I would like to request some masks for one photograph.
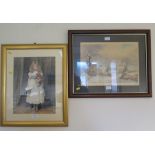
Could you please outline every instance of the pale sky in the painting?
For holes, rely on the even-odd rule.
[[[106,59],[109,60],[119,60],[128,59],[130,62],[137,63],[135,62],[139,63],[139,53],[138,42],[82,42],[80,45],[80,53],[81,61],[84,61],[88,59],[88,55],[91,56],[93,61],[101,61]]]

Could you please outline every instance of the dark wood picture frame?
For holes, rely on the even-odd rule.
[[[151,66],[151,31],[148,29],[126,29],[122,30],[68,30],[68,57],[69,65],[68,63],[69,69],[69,78],[68,76],[69,81],[68,85],[69,93],[69,97],[72,98],[93,98],[122,97],[152,97],[152,87]],[[139,57],[143,58],[139,58],[139,78],[145,74],[146,78],[145,81],[146,91],[140,91],[124,92],[105,92],[107,93],[100,91],[103,89],[99,89],[99,92],[88,91],[86,92],[78,92],[80,93],[75,92],[74,80],[75,80],[74,70],[75,54],[80,53],[80,46],[79,48],[80,42],[86,41],[85,42],[89,41],[92,42],[98,42],[99,38],[98,40],[93,36],[99,37],[103,36],[102,41],[105,36],[113,36],[117,37],[123,36],[124,40],[120,41],[123,42],[128,41],[125,37],[128,35],[133,36],[128,38],[135,38],[133,37],[136,35],[141,37],[141,34],[144,35],[145,40],[142,42],[138,43],[138,45],[143,47],[138,47]],[[142,66],[145,66],[145,73],[140,76],[140,67],[142,68],[141,70],[144,70]],[[141,67],[142,63],[141,59],[145,60],[145,65],[144,63]],[[138,84],[143,87],[143,83]],[[142,56],[141,55],[141,48],[143,52]],[[129,42],[132,42],[132,39],[129,39],[129,41]],[[89,39],[92,34],[93,38]],[[77,41],[76,46],[75,44],[75,40]],[[79,36],[77,40],[76,37]],[[133,43],[135,39],[133,39]],[[143,57],[144,55],[145,57],[144,59]],[[76,89],[80,89],[80,87],[78,88]],[[105,41],[106,42],[109,40]],[[141,88],[137,89],[138,90]]]

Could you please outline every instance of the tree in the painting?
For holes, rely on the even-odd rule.
[[[129,59],[127,58],[123,60],[123,69],[121,74],[120,79],[123,79],[126,74],[127,74],[128,69]]]

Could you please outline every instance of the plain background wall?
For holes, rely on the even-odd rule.
[[[0,24],[0,44],[10,44],[43,43],[67,43],[68,38],[67,33],[67,29],[151,29],[152,49],[152,78],[153,98],[113,98],[91,99],[84,99],[80,98],[68,100],[69,108],[69,126],[67,127],[0,127],[0,130],[107,130],[155,130],[155,100],[154,93],[155,85],[154,81],[155,75],[155,61],[153,61],[155,58],[155,24]]]

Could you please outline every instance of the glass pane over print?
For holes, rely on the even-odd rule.
[[[75,34],[72,41],[73,43],[72,51],[73,49],[73,56],[74,62],[73,60],[74,72],[74,93],[80,94],[81,93],[124,93],[142,93],[148,92],[147,83],[147,72],[145,64],[146,64],[146,46],[145,44],[146,38],[145,34],[127,35],[81,35]]]
[[[18,50],[7,50],[7,91],[7,96],[6,101],[7,105],[6,112],[6,119],[9,121],[62,121],[63,119],[63,69],[62,71],[63,56],[62,49],[24,49]]]

